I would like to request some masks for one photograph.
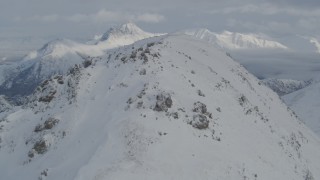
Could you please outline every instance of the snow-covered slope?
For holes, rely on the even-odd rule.
[[[265,85],[269,87],[274,91],[280,96],[282,96],[296,91],[306,87],[307,86],[311,84],[311,81],[301,81],[289,79],[279,79],[269,78],[267,79],[263,79],[261,82],[265,84]]]
[[[320,114],[319,110],[320,106],[320,100],[319,96],[320,90],[320,83],[318,82],[314,82],[309,86],[307,87],[282,97],[283,99],[290,108],[294,110],[296,114],[300,117],[300,119],[304,121],[308,127],[310,127],[320,138]]]
[[[262,49],[260,48],[267,49],[286,49],[288,48],[284,45],[280,43],[275,41],[267,40],[258,35],[254,34],[244,34],[233,32],[225,31],[219,34],[219,33],[210,32],[208,29],[198,29],[194,30],[188,30],[184,33],[206,41],[215,45],[216,47],[224,49],[232,49],[230,50],[239,49]]]
[[[142,41],[129,46],[110,51],[100,59],[94,59],[86,67],[76,65],[67,75],[54,77],[42,83],[29,99],[29,103],[4,118],[0,123],[0,173],[2,178],[7,180],[26,179],[66,180],[143,179],[191,179],[280,179],[285,180],[320,179],[320,141],[309,129],[305,127],[271,90],[261,85],[257,79],[219,50],[204,42],[188,36],[176,34]]]

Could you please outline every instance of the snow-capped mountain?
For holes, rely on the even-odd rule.
[[[319,96],[320,88],[320,82],[314,82],[309,86],[305,88],[299,90],[287,95],[283,96],[282,98],[290,108],[294,110],[301,120],[305,122],[307,126],[311,128],[320,138],[320,114],[319,110],[320,106],[320,100]]]
[[[46,44],[40,49],[38,51],[34,51],[28,54],[24,59],[25,60],[48,57],[53,58],[60,58],[68,54],[72,54],[75,55],[80,54],[94,56],[98,56],[103,54],[102,50],[99,49],[89,45],[78,43],[71,40],[65,39],[56,39]]]
[[[116,47],[118,47],[131,44],[139,40],[140,40],[156,36],[162,35],[164,34],[157,34],[146,32],[139,28],[139,27],[132,23],[127,23],[120,26],[112,28],[108,31],[99,37],[94,38],[96,39],[96,40],[95,44],[99,47],[103,49],[110,49]]]
[[[92,180],[115,179],[153,179],[157,180],[170,179],[269,179],[308,180],[320,178],[320,139],[301,123],[273,91],[262,85],[257,79],[224,53],[207,43],[188,36],[175,34],[153,38],[137,42],[132,45],[108,51],[100,58],[74,66],[67,74],[53,77],[43,82],[28,99],[28,103],[5,116],[0,122],[0,163],[0,173],[2,178],[7,180],[26,179]]]
[[[115,28],[112,28],[99,39],[97,43],[93,44],[84,44],[65,39],[57,39],[46,44],[39,50],[30,52],[21,62],[12,65],[8,67],[0,66],[0,75],[3,74],[3,76],[0,80],[0,93],[10,97],[18,96],[19,99],[22,96],[28,95],[33,92],[33,91],[40,82],[56,74],[63,75],[72,67],[76,64],[82,63],[85,60],[92,60],[99,57],[104,54],[106,50],[134,43],[135,41],[158,35],[145,32],[132,23],[128,23]]]
[[[269,87],[274,91],[280,96],[286,95],[301,89],[304,88],[312,83],[312,81],[303,81],[288,79],[282,79],[266,78],[268,79],[263,79],[261,82],[265,84],[265,85]]]
[[[230,50],[239,49],[288,49],[286,46],[278,42],[270,40],[268,40],[256,34],[243,34],[234,32],[226,31],[223,32],[219,34],[219,33],[212,32],[207,29],[197,29],[193,30],[188,30],[184,32],[187,34],[206,41],[210,43],[215,45],[216,47],[224,49],[232,49]]]
[[[0,93],[9,97],[22,96],[28,95],[33,92],[36,87],[44,80],[50,77],[55,74],[65,74],[72,67],[76,64],[83,62],[83,57],[79,53],[80,45],[70,40],[56,40],[46,44],[42,48],[37,51],[32,52],[27,55],[23,60],[17,63],[12,64],[4,69],[6,76],[3,82],[0,86]]]

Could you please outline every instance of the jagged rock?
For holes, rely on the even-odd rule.
[[[47,142],[46,144],[45,140],[41,139],[43,140],[40,140],[38,141],[34,144],[33,149],[37,154],[44,154],[48,149]]]
[[[155,45],[155,43],[153,41],[152,43],[148,43],[147,46],[147,47],[151,47]]]
[[[194,107],[193,112],[196,112],[204,114],[207,113],[207,108],[205,104],[198,101],[199,102],[194,103]]]
[[[175,112],[171,113],[171,115],[174,119],[178,119],[179,117],[179,116],[178,112]]]
[[[170,94],[160,94],[156,96],[157,101],[156,104],[154,108],[155,111],[166,111],[164,112],[168,111],[168,108],[171,108],[172,104],[171,94],[170,96]]]
[[[56,79],[59,84],[64,84],[63,78],[64,77],[60,75],[53,78]]]
[[[248,100],[244,95],[240,95],[242,96],[238,99],[240,105],[242,106],[249,101]]]
[[[40,132],[40,131],[52,129],[57,123],[58,125],[59,120],[54,118],[49,118],[49,119],[45,121],[43,125],[37,125],[34,131],[35,132]]]
[[[39,102],[44,102],[48,103],[51,102],[54,97],[54,96],[56,93],[56,91],[53,91],[49,92],[50,93],[46,96],[43,96],[39,98]]]
[[[130,56],[131,59],[136,59],[137,55],[137,51],[133,51],[131,55]]]
[[[209,124],[209,122],[206,116],[201,114],[198,114],[193,116],[193,121],[191,123],[192,126],[198,129],[204,129],[208,128]]]
[[[83,63],[83,67],[86,68],[90,66],[91,64],[92,66],[92,60],[85,60]]]

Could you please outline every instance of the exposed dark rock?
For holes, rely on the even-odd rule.
[[[148,48],[146,48],[144,52],[146,54],[150,54],[150,49]]]
[[[64,84],[63,77],[64,76],[59,75],[57,76],[55,76],[54,79],[56,79],[59,84]]]
[[[200,90],[197,91],[199,96],[205,97],[205,94]]]
[[[33,150],[37,153],[40,154],[44,154],[48,149],[48,147],[45,141],[43,140],[41,140],[37,142],[34,144]]]
[[[83,63],[83,67],[86,68],[92,65],[92,60],[85,60]]]
[[[137,104],[137,107],[138,109],[142,107],[143,105],[143,101],[139,101]]]
[[[193,112],[197,112],[203,114],[207,113],[207,108],[205,104],[198,101],[199,102],[194,103],[194,107]]]
[[[43,96],[39,98],[39,102],[47,102],[47,103],[51,102],[54,97],[54,96],[56,93],[55,89],[54,91],[48,92],[50,93],[46,96]]]
[[[140,70],[139,74],[142,75],[146,75],[146,68],[145,70],[144,68]]]
[[[167,109],[172,107],[172,100],[170,94],[160,94],[156,96],[157,101],[156,104],[154,108],[155,111],[165,111],[165,112],[169,110]]]
[[[171,115],[174,119],[178,119],[179,117],[179,116],[178,112],[175,112],[171,113]]]
[[[137,55],[137,51],[133,51],[131,55],[130,56],[131,59],[136,59]]]
[[[204,129],[208,128],[209,124],[209,122],[206,116],[201,114],[198,114],[193,116],[193,121],[191,123],[192,126],[198,129]]]
[[[147,46],[147,47],[151,47],[155,45],[155,43],[153,41],[152,43],[148,43]]]
[[[54,118],[49,118],[49,119],[45,121],[43,125],[37,125],[34,131],[35,132],[40,132],[44,130],[48,130],[53,128],[57,123],[58,125],[59,120]]]
[[[242,96],[238,99],[240,105],[242,106],[246,103],[247,103],[248,100],[247,99],[244,95],[240,95]]]

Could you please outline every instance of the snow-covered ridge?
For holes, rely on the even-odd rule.
[[[320,82],[318,81],[319,82],[314,82],[310,85],[309,86],[282,97],[282,98],[290,108],[294,110],[295,112],[303,122],[305,122],[308,127],[310,127],[320,138],[320,111],[319,113],[320,105],[320,100],[319,96],[320,88]]]
[[[245,34],[227,31],[225,31],[219,34],[219,33],[212,32],[207,29],[196,29],[194,30],[188,30],[184,32],[187,34],[206,41],[207,41],[212,44],[219,48],[226,49],[253,49],[257,48],[274,49],[288,49],[286,46],[278,42],[270,40],[268,40],[256,34]]]
[[[263,83],[274,91],[280,96],[281,96],[292,93],[293,92],[301,89],[304,88],[312,83],[311,81],[301,81],[289,79],[279,79],[270,78],[266,79],[263,79],[262,82]]]
[[[101,57],[73,67],[67,74],[53,77],[41,83],[30,97],[26,105],[5,117],[0,123],[0,148],[0,163],[0,176],[7,180],[23,179],[70,180],[101,180],[108,179],[125,180],[156,179],[154,180],[173,179],[193,180],[198,179],[285,179],[295,180],[320,178],[320,139],[307,129],[268,87],[262,86],[258,80],[224,53],[204,42],[184,35],[176,35],[147,39],[132,45],[111,50]]]

